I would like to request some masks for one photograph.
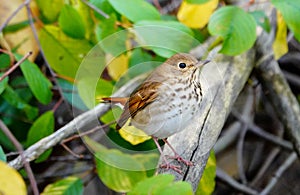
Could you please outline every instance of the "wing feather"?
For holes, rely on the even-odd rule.
[[[119,130],[127,121],[130,117],[132,118],[141,110],[156,100],[158,96],[158,89],[161,84],[162,83],[156,82],[146,82],[142,84],[140,88],[131,94],[130,98],[129,99],[126,103],[124,107],[124,110],[119,119],[117,123],[116,129]]]

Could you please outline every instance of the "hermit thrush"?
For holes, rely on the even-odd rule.
[[[188,165],[192,165],[192,163],[180,157],[168,142],[166,138],[184,129],[191,121],[198,112],[202,99],[202,92],[199,80],[200,71],[199,68],[210,61],[199,61],[190,54],[179,53],[179,54],[174,55],[155,69],[136,91],[135,90],[125,102],[123,98],[103,98],[104,101],[124,103],[124,110],[117,122],[116,130],[120,129],[125,124],[130,117],[131,119],[131,124],[137,128],[142,130],[147,134],[152,136],[160,152],[162,151],[158,143],[158,139],[162,139],[172,150],[175,154],[174,158]],[[172,165],[168,162],[165,156],[163,156],[165,164],[160,167],[175,169],[174,170],[181,172],[178,166]]]

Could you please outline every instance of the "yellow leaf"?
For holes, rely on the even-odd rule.
[[[34,60],[38,53],[38,47],[34,38],[34,36],[30,27],[31,26],[28,26],[16,32],[10,33],[6,33],[4,37],[8,44],[9,45],[5,48],[8,49],[12,49],[16,47],[18,47],[17,52],[20,54],[24,55],[30,51],[33,51],[33,55],[32,55],[28,58],[32,61]],[[0,24],[2,24],[12,13],[14,11],[23,3],[24,3],[23,0],[13,0],[9,1],[1,1],[0,12]],[[28,17],[26,7],[23,7],[13,18],[9,23],[8,25],[15,24],[21,22],[27,21]],[[38,8],[35,2],[31,0],[30,7],[32,12],[34,16],[38,17]],[[41,27],[35,23],[35,27],[38,29]]]
[[[109,75],[115,80],[117,80],[127,71],[128,67],[128,56],[124,54],[121,55],[115,58],[111,55],[109,53],[106,57],[107,60],[105,60],[109,63],[107,67]]]
[[[189,27],[194,28],[202,28],[208,23],[209,19],[213,12],[216,8],[218,4],[218,0],[211,0],[206,3],[202,4],[190,4],[185,1],[183,1],[179,9],[177,16],[179,21]]]
[[[147,140],[151,139],[151,137],[145,134],[142,130],[138,129],[133,126],[129,125],[131,119],[129,119],[125,125],[119,130],[119,132],[122,138],[129,142],[133,145],[137,145],[137,144],[145,142]]]
[[[283,18],[281,13],[278,10],[277,13],[277,30],[275,40],[273,43],[272,47],[274,52],[274,55],[276,60],[280,58],[282,56],[288,52],[287,37],[287,27],[285,22]]]
[[[9,166],[5,163],[1,161],[0,162],[0,194],[10,195],[14,195],[18,194],[19,195],[26,195],[27,193],[26,187],[24,182],[21,176],[16,170]]]

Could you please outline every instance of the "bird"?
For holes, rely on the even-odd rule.
[[[137,89],[131,94],[129,98],[117,97],[112,97],[102,98],[105,102],[120,103],[124,105],[123,111],[119,119],[117,119],[116,130],[121,129],[129,119],[131,119],[130,124],[143,131],[148,135],[152,137],[160,153],[162,154],[162,150],[159,144],[158,140],[161,139],[168,145],[175,155],[173,158],[180,162],[182,162],[188,166],[193,166],[192,162],[184,159],[179,155],[167,140],[167,138],[176,133],[181,131],[190,124],[194,117],[197,116],[202,100],[202,88],[200,82],[200,71],[202,66],[210,62],[209,60],[200,61],[190,54],[184,53],[177,53],[169,58],[155,69],[153,71]],[[181,168],[168,162],[166,157],[162,155],[164,163],[160,165],[161,168],[172,169],[180,173],[181,173]]]

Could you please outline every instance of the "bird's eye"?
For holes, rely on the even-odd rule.
[[[181,63],[178,64],[179,68],[183,69],[186,68],[186,63],[181,62]]]

